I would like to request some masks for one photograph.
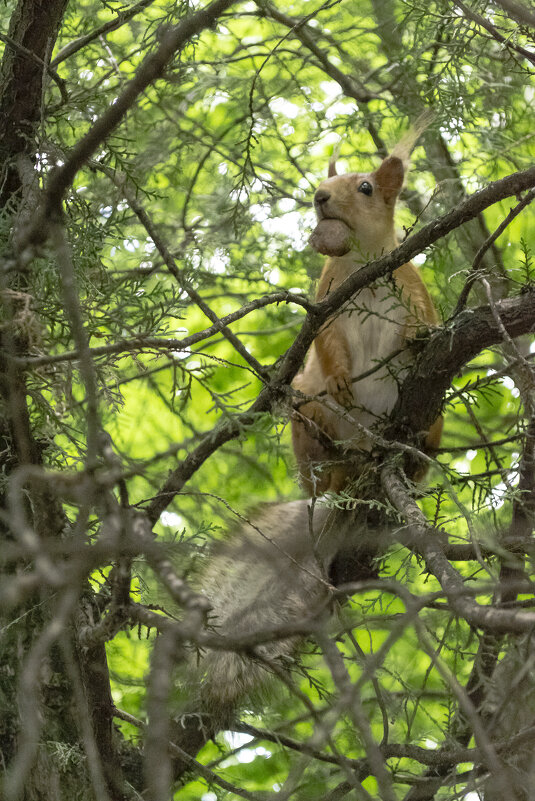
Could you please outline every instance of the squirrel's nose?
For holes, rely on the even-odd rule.
[[[314,202],[319,205],[321,205],[327,202],[331,196],[330,192],[324,189],[319,189],[315,194],[314,198]]]

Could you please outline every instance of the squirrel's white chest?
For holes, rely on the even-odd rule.
[[[350,374],[352,378],[353,407],[340,415],[333,409],[324,408],[322,413],[329,425],[329,430],[336,432],[336,438],[364,443],[351,420],[367,427],[372,426],[391,412],[397,399],[399,387],[408,358],[407,352],[400,352],[404,344],[404,331],[409,314],[397,291],[389,284],[363,290],[351,300],[336,319],[349,351],[350,363]],[[303,371],[295,384],[304,394],[317,395],[326,389],[325,377],[321,368],[316,350],[313,345]]]
[[[340,319],[350,354],[352,377],[358,379],[352,385],[355,407],[350,412],[354,419],[366,426],[370,426],[391,412],[396,402],[403,369],[407,356],[399,352],[404,343],[403,335],[408,313],[398,293],[389,284],[374,288],[366,288],[352,300]],[[363,373],[369,374],[359,379]]]
[[[400,347],[407,316],[407,311],[398,294],[389,286],[381,286],[375,289],[366,288],[353,299],[342,315],[341,320],[350,351],[353,368],[365,370],[373,366],[372,361],[384,359]]]

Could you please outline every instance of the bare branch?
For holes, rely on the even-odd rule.
[[[496,41],[510,48],[528,60],[535,65],[535,53],[531,52],[520,46],[515,44],[507,39],[497,30],[495,26],[479,14],[466,6],[461,0],[454,0],[455,4],[460,8],[467,17],[489,32]]]

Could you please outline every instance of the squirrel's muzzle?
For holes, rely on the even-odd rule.
[[[331,197],[331,193],[324,189],[320,189],[315,192],[314,198],[314,203],[317,210],[321,208]]]

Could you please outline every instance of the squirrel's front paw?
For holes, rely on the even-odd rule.
[[[325,382],[327,391],[334,400],[343,407],[350,408],[354,405],[354,398],[352,390],[351,379],[350,375],[346,373],[334,376],[332,375],[327,377]]]

